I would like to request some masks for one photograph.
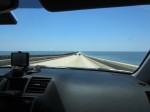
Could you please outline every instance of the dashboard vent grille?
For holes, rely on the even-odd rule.
[[[150,91],[147,91],[145,92],[150,103]]]
[[[44,93],[45,90],[47,86],[51,79],[52,78],[48,78],[36,77],[32,77],[27,87],[26,92],[27,93]]]

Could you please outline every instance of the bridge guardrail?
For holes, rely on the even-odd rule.
[[[115,69],[129,71],[134,72],[138,67],[138,66],[130,64],[120,62],[109,60],[98,58],[88,56],[84,55],[84,56],[92,61],[95,61],[103,64],[107,66],[111,67]]]
[[[73,52],[71,53],[62,54],[56,55],[31,55],[30,60],[29,58],[30,63],[34,63],[38,61],[43,61],[55,59],[68,56],[73,55],[77,52]],[[10,65],[11,63],[11,61],[10,56],[2,56],[4,57],[8,57],[5,59],[0,58],[3,60],[0,60],[0,66]]]

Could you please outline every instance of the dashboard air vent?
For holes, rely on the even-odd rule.
[[[145,92],[150,103],[150,91],[147,91]]]
[[[26,92],[27,93],[44,93],[45,90],[47,86],[51,79],[52,78],[35,77],[32,77],[27,87]]]

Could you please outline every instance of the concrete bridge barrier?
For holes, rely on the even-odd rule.
[[[76,54],[76,52],[70,52],[72,53],[68,53],[56,55],[31,55],[29,59],[30,64],[31,63],[35,63],[40,62],[47,61],[60,58],[72,55]],[[11,59],[10,54],[9,56],[0,56],[2,57],[0,61],[0,66],[11,65],[11,61],[10,57]],[[4,59],[4,57],[8,58],[6,59]]]
[[[120,62],[109,60],[98,58],[87,56],[84,55],[85,57],[91,61],[96,64],[99,64],[100,63],[115,69],[129,71],[134,72],[138,67],[138,66],[130,64]]]

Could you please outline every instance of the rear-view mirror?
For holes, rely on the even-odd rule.
[[[11,11],[17,8],[19,4],[19,0],[0,0],[0,13],[6,13]]]
[[[137,5],[141,5],[150,4],[150,0],[40,0],[41,3],[45,9],[52,12],[63,11],[77,10],[86,9],[102,8],[112,7],[127,6]]]

